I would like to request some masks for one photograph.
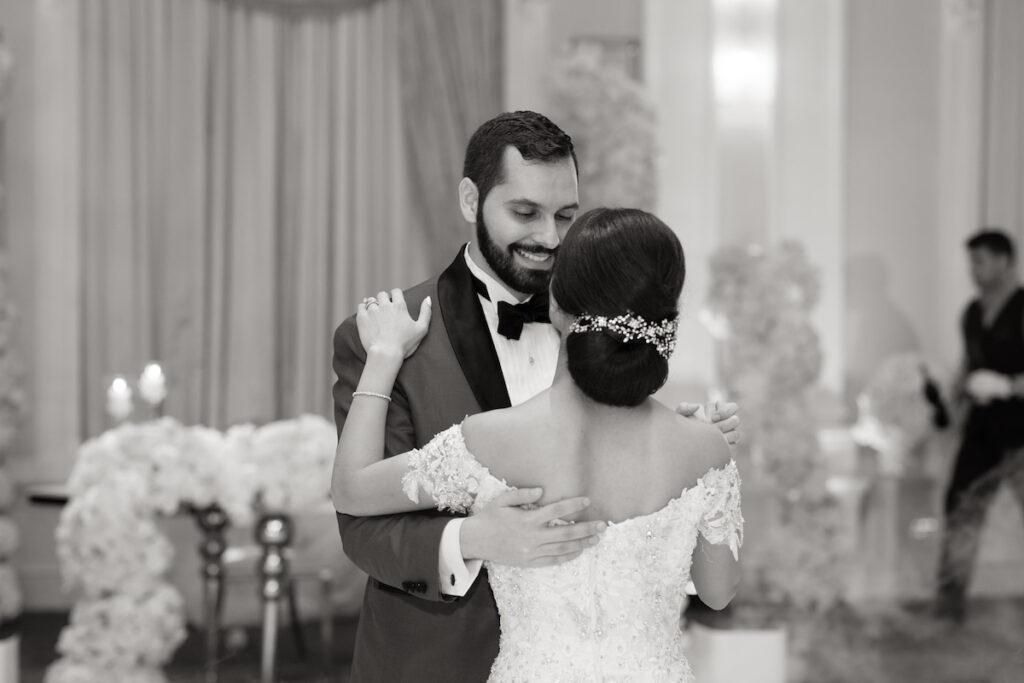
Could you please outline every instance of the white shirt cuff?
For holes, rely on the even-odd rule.
[[[465,560],[462,555],[460,538],[461,526],[466,518],[457,518],[450,521],[446,526],[441,537],[438,567],[441,592],[446,595],[460,597],[464,596],[475,581],[482,566],[482,560]]]

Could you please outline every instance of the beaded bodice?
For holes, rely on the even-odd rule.
[[[544,569],[488,565],[489,580],[499,609],[501,629],[500,650],[489,680],[494,682],[693,681],[685,656],[680,621],[693,553],[700,532],[712,543],[728,543],[736,555],[742,538],[738,473],[732,462],[726,468],[710,470],[694,485],[656,512],[609,525],[600,542],[569,562]],[[429,445],[410,454],[409,469],[403,482],[406,493],[415,500],[421,489],[434,496],[440,509],[477,511],[509,486],[497,479],[467,451],[458,425],[438,435]]]

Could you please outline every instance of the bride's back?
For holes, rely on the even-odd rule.
[[[710,468],[722,466],[729,453],[718,430],[699,420],[682,418],[652,398],[631,409],[592,405],[566,382],[557,381],[552,389],[517,407],[467,418],[464,429],[467,448],[497,477],[516,487],[543,487],[542,504],[569,497],[586,495],[592,504],[574,519],[621,521],[657,511],[704,475]]]
[[[717,517],[715,500],[727,495],[729,469],[707,472],[728,449],[719,433],[707,424],[678,417],[652,399],[634,408],[612,409],[588,404],[574,387],[557,379],[551,390],[518,407],[467,418],[462,426],[463,448],[489,469],[490,474],[516,486],[544,486],[544,502],[585,493],[592,502],[579,519],[601,519],[610,522],[599,542],[566,563],[533,568],[488,564],[488,576],[501,617],[500,650],[488,680],[492,683],[519,681],[596,680],[693,681],[679,625],[699,533],[708,533],[707,519]],[[474,510],[484,509],[503,488],[486,476],[480,477]]]

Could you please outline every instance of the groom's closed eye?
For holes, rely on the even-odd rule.
[[[537,212],[533,211],[526,211],[514,210],[513,214],[521,219],[526,220],[532,219],[537,216]],[[572,222],[574,219],[574,215],[562,215],[560,214],[555,217],[558,222]]]

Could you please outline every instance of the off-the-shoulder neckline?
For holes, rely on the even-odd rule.
[[[651,512],[626,518],[620,521],[605,520],[610,527],[618,527],[657,517],[679,504],[688,497],[690,493],[704,489],[704,480],[716,472],[724,474],[736,469],[735,459],[731,459],[722,466],[709,468],[694,484],[686,487],[676,496],[668,501],[661,507]],[[463,449],[486,474],[510,490],[518,488],[508,485],[505,480],[494,476],[486,466],[471,452],[466,444],[462,429],[462,423],[454,425],[449,429],[456,433]]]

